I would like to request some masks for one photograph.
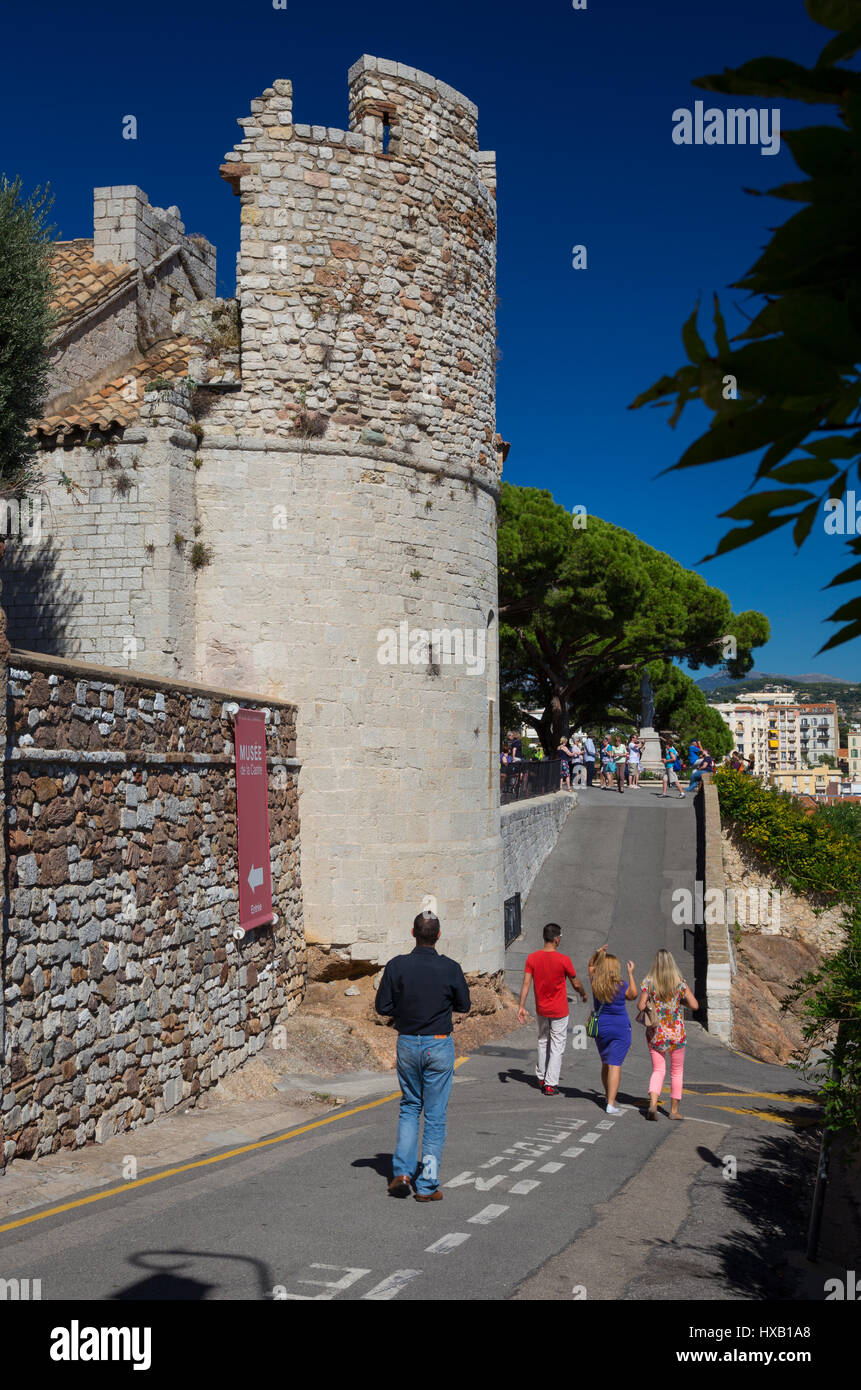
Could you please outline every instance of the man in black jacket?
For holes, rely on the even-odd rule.
[[[378,1014],[393,1017],[398,1034],[397,1070],[402,1096],[390,1194],[407,1198],[418,1166],[419,1115],[424,1111],[421,1169],[415,1181],[415,1199],[420,1202],[441,1201],[443,1194],[439,1187],[439,1169],[446,1133],[446,1115],[454,1068],[454,1046],[452,1036],[452,1010],[465,1014],[471,1008],[469,991],[460,965],[435,951],[440,932],[440,922],[433,912],[425,911],[416,916],[412,931],[417,946],[410,954],[397,956],[387,962],[374,1004]]]

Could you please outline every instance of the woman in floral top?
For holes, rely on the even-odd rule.
[[[649,1084],[649,1104],[647,1118],[656,1122],[658,1104],[666,1073],[667,1057],[669,1053],[671,1074],[671,1120],[682,1120],[679,1109],[683,1086],[684,1052],[686,1039],[683,1006],[698,1010],[698,1002],[682,977],[674,958],[668,950],[662,948],[657,953],[647,976],[642,982],[637,1011],[642,1014],[648,1006],[657,1015],[657,1021],[646,1028],[646,1039],[652,1062],[652,1073]]]

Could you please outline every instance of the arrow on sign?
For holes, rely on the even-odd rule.
[[[263,869],[252,866],[247,879],[249,887],[252,891],[261,886],[263,882]]]

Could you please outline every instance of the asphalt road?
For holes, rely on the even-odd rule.
[[[398,1105],[394,1099],[349,1106],[306,1132],[0,1233],[0,1276],[42,1280],[42,1299],[223,1299],[416,1300],[679,1298],[794,1298],[802,1294],[794,1256],[805,1221],[814,1146],[808,1126],[817,1112],[793,1073],[741,1058],[690,1024],[683,1123],[646,1123],[639,1110],[649,1074],[648,1054],[638,1025],[620,1089],[621,1118],[607,1117],[596,1091],[600,1068],[593,1044],[566,1052],[560,1096],[547,1099],[535,1088],[532,1073],[536,1030],[533,1023],[458,1064],[442,1171],[444,1201],[427,1205],[387,1197]],[[563,925],[563,945],[582,971],[589,952],[604,941],[644,973],[657,945],[670,945],[687,971],[678,928],[665,910],[674,887],[694,885],[692,802],[657,801],[651,791],[619,794],[594,790],[584,793],[528,899],[523,939],[509,950],[511,984],[519,986],[523,959],[548,919]],[[586,1009],[572,1005],[573,1022],[585,1022]]]

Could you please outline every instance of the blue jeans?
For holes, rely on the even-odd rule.
[[[424,1108],[424,1127],[422,1148],[421,1171],[415,1184],[418,1194],[430,1194],[439,1187],[439,1170],[446,1133],[446,1113],[453,1075],[455,1052],[452,1037],[439,1038],[401,1035],[397,1041],[397,1073],[402,1092],[396,1148],[393,1161],[393,1175],[413,1177],[418,1166],[419,1119]]]

